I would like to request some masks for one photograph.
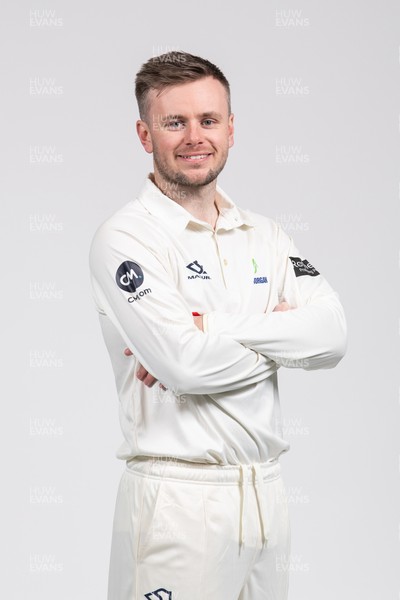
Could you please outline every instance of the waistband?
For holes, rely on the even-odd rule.
[[[268,541],[268,519],[264,484],[280,477],[281,467],[277,459],[261,463],[226,465],[195,463],[167,457],[159,458],[138,456],[126,461],[126,471],[149,478],[174,480],[182,482],[198,482],[204,484],[237,485],[240,491],[239,547],[245,546],[245,530],[244,526],[246,513],[246,503],[249,484],[253,485],[256,497],[261,530],[262,548]]]
[[[196,463],[168,457],[157,457],[137,456],[126,461],[126,469],[134,473],[156,478],[160,477],[185,481],[195,481],[207,483],[237,484],[245,479],[251,483],[253,478],[251,470],[252,465],[257,465],[260,475],[264,481],[272,480],[280,476],[281,472],[281,466],[277,459],[261,463],[226,465],[200,463]]]

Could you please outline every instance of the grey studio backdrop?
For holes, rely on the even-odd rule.
[[[399,600],[399,589],[399,155],[399,5],[395,2],[242,2],[128,2],[82,1],[3,4],[2,15],[2,149],[3,379],[2,420],[2,559],[1,596],[10,600],[97,600],[105,598],[113,512],[117,488],[125,464],[114,457],[121,440],[115,383],[90,292],[88,264],[89,243],[97,226],[136,194],[152,163],[134,133],[137,111],[133,91],[134,74],[148,57],[179,49],[203,56],[218,64],[231,82],[236,141],[219,182],[238,205],[274,217],[294,238],[298,247],[340,294],[349,324],[349,353],[336,369],[316,372],[280,369],[280,388],[285,434],[292,448],[281,460],[290,503],[292,542],[291,574],[290,600]]]

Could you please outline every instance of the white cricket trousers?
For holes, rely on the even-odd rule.
[[[107,600],[286,600],[288,593],[289,559],[290,549],[290,530],[286,494],[280,474],[280,462],[222,466],[190,463],[173,459],[140,457],[127,461],[118,489],[113,525]]]

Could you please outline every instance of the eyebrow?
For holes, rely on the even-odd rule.
[[[215,111],[209,111],[196,115],[196,117],[204,118],[208,118],[210,117],[222,120],[222,118],[223,118],[221,114]],[[163,120],[181,119],[184,120],[187,118],[183,115],[177,114],[170,114],[163,117]]]

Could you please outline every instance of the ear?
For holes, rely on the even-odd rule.
[[[147,153],[153,153],[153,147],[150,130],[146,122],[142,120],[138,120],[136,123],[136,130],[141,143]]]
[[[228,132],[229,148],[231,148],[234,144],[234,115],[232,112],[229,116],[228,123]]]

